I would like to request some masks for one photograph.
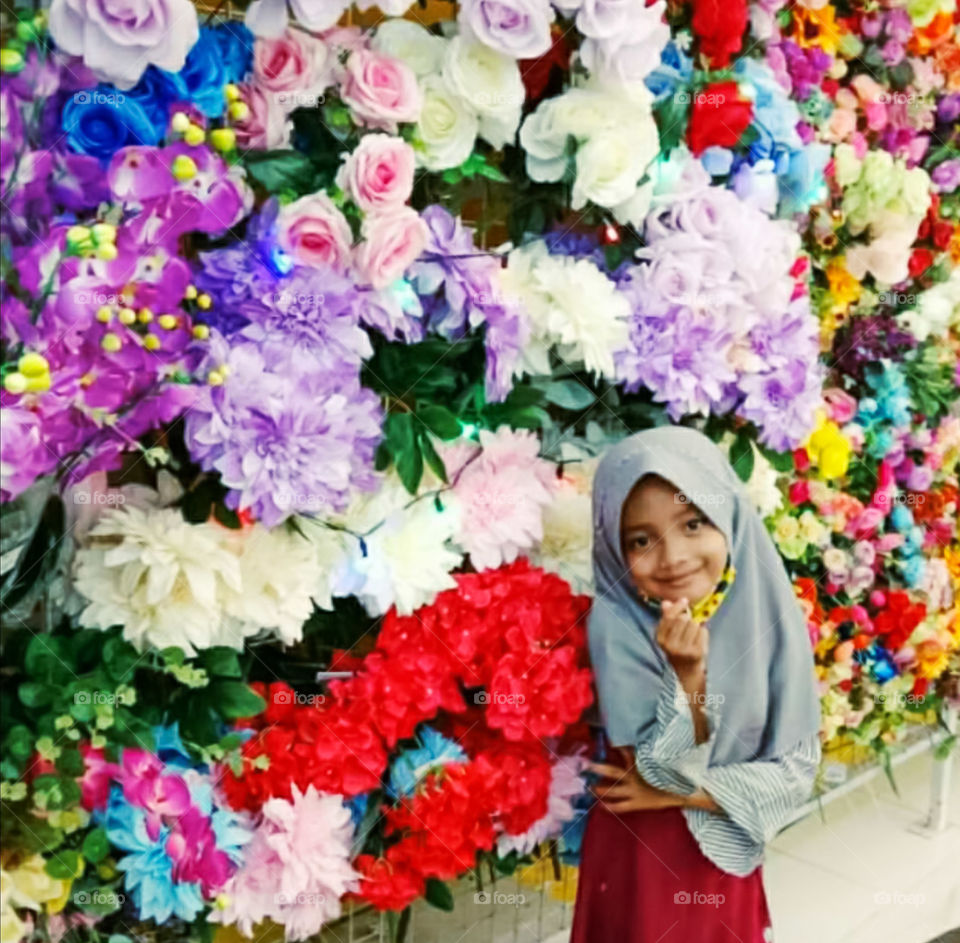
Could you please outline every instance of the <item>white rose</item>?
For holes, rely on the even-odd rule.
[[[417,129],[416,151],[419,163],[430,170],[437,171],[459,166],[471,155],[478,132],[478,119],[471,107],[458,95],[451,90],[440,75],[431,75],[422,80],[423,104]]]
[[[645,164],[637,156],[632,135],[626,130],[620,132],[608,131],[593,137],[578,148],[576,156],[576,176],[573,187],[571,205],[573,209],[581,209],[588,200],[600,206],[608,207],[622,203],[635,193],[639,179],[643,175]]]
[[[371,47],[377,51],[402,61],[407,65],[419,76],[424,76],[437,71],[441,68],[446,42],[443,38],[432,34],[418,24],[404,19],[394,19],[386,21],[379,26],[371,42]]]
[[[456,35],[450,42],[445,52],[442,73],[449,87],[470,104],[482,121],[481,133],[496,148],[512,140],[519,124],[525,93],[520,71],[516,61],[495,51],[480,43]],[[503,140],[489,140],[486,131],[495,137]]]

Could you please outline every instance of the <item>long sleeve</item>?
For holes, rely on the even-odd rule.
[[[682,809],[690,830],[706,856],[725,871],[742,876],[751,873],[762,860],[765,843],[774,837],[790,811],[809,797],[821,756],[820,736],[813,734],[779,757],[724,765],[708,764],[719,721],[719,712],[709,704],[704,707],[708,728],[708,739],[697,745],[689,700],[674,670],[667,665],[654,722],[638,734],[635,757],[638,773],[652,786],[686,796],[700,788],[709,793],[723,810],[723,814],[695,808]]]

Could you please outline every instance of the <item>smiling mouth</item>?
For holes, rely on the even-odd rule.
[[[694,571],[692,572],[676,578],[668,579],[662,579],[659,581],[662,585],[671,586],[677,585],[685,582],[695,575],[699,571]]]

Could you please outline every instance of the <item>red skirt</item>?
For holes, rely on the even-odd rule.
[[[570,943],[753,943],[772,941],[771,924],[762,879],[762,865],[745,878],[728,874],[705,857],[690,832],[680,808],[612,813],[598,801],[589,812],[582,845],[577,892]]]

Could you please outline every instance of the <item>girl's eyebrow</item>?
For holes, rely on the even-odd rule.
[[[626,537],[639,530],[656,529],[655,526],[647,522],[640,522],[626,528],[622,532],[622,536]],[[691,511],[699,515],[701,513],[697,507],[691,503],[684,503],[680,505],[678,512],[673,515],[673,519],[677,519]]]

